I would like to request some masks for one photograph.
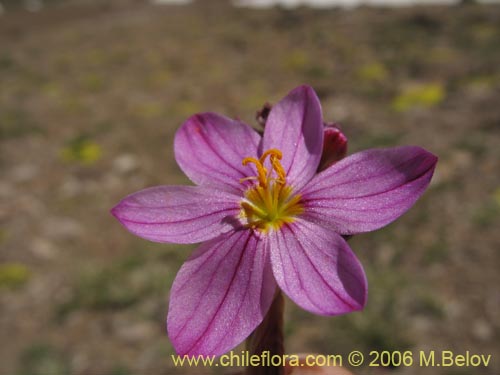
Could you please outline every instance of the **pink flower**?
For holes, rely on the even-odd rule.
[[[312,87],[302,86],[293,90],[270,110],[262,137],[247,124],[212,113],[197,114],[187,120],[176,134],[174,144],[176,161],[185,173],[198,186],[160,186],[142,190],[127,197],[111,210],[113,214],[132,234],[157,242],[194,243],[205,241],[182,266],[172,286],[167,323],[168,333],[177,352],[182,355],[219,355],[233,348],[247,337],[261,322],[271,304],[277,286],[302,308],[320,315],[336,315],[362,309],[366,303],[367,283],[362,266],[342,236],[371,231],[385,226],[407,211],[424,192],[432,176],[437,160],[435,156],[421,148],[413,146],[369,150],[351,155],[318,172],[324,141],[324,128],[320,103]]]

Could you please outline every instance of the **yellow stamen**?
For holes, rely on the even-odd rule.
[[[264,186],[267,185],[267,170],[259,160],[255,158],[251,157],[247,157],[243,159],[242,164],[245,167],[248,163],[252,163],[256,165],[257,171],[258,176],[257,177],[260,184]]]
[[[300,215],[303,211],[303,207],[301,203],[301,196],[298,194],[292,194],[293,189],[286,184],[286,173],[280,161],[282,158],[282,152],[277,149],[269,149],[263,153],[259,159],[248,157],[243,159],[242,164],[245,166],[250,163],[255,164],[257,175],[240,179],[241,183],[254,179],[257,183],[249,187],[245,194],[245,199],[240,204],[242,209],[240,213],[241,218],[247,226],[254,229],[258,229],[264,232],[271,228],[278,229],[285,223],[290,223],[294,221],[296,216]],[[268,158],[271,168],[269,171],[263,166]]]
[[[279,159],[277,160],[281,160],[282,158],[282,153],[280,150],[276,149],[270,149],[266,151],[265,151],[259,159],[260,163],[264,163],[267,156],[270,156]]]
[[[283,184],[287,183],[286,182],[286,173],[283,168],[280,162],[279,163],[279,159],[277,159],[272,156],[271,156],[270,160],[273,167],[273,168],[278,176],[278,180]]]

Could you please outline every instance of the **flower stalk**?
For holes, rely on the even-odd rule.
[[[268,351],[270,359],[273,356],[279,356],[283,359],[284,351],[283,319],[284,307],[284,298],[280,289],[277,290],[270,308],[262,322],[246,340],[246,349],[249,353],[249,356],[256,355],[261,356],[263,352]],[[247,367],[244,373],[246,375],[284,375],[285,366],[266,366],[251,366]]]

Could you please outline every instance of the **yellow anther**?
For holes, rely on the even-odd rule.
[[[282,153],[280,150],[276,149],[269,149],[263,153],[259,160],[262,164],[264,163],[267,156],[270,156],[271,159],[275,158],[279,160],[283,159],[282,158]]]
[[[267,186],[267,170],[259,160],[255,158],[251,157],[247,157],[243,159],[242,164],[244,166],[245,166],[249,163],[251,163],[255,164],[257,171],[258,177],[257,175],[258,180],[262,187],[263,186]]]
[[[279,160],[272,155],[270,158],[270,162],[271,162],[273,168],[278,176],[278,180],[282,183],[284,184],[286,181],[286,173]]]
[[[257,177],[248,177],[240,179],[241,184],[242,183],[247,180],[250,180],[255,178],[259,181],[259,185],[266,188],[268,184],[271,179],[270,173],[268,176],[268,170],[264,166],[265,161],[268,157],[272,168],[276,172],[277,178],[271,180],[274,180],[281,184],[286,184],[286,173],[280,162],[282,158],[282,152],[277,149],[269,149],[262,154],[262,156],[258,159],[251,157],[247,157],[243,159],[242,163],[245,167],[249,163],[255,164],[257,171]]]

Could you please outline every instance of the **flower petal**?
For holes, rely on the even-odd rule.
[[[238,181],[254,174],[253,169],[241,166],[244,157],[256,157],[261,136],[253,129],[244,123],[224,117],[214,113],[201,113],[193,116],[187,120],[177,132],[174,141],[175,158],[179,166],[195,184],[207,186],[216,186],[220,188],[241,191],[246,186]]]
[[[367,285],[366,277],[360,263],[343,238],[334,232],[310,222],[299,220],[291,224],[285,225],[279,230],[269,234],[269,245],[274,276],[280,288],[295,302],[301,307],[313,313],[324,315],[336,315],[362,309],[366,303]]]
[[[360,152],[344,159],[317,175],[301,192],[305,209],[304,217],[319,224],[332,227],[337,232],[341,234],[354,234],[378,229],[393,221],[409,209],[423,193],[430,182],[437,160],[436,156],[419,147],[410,146],[385,149],[376,149]]]
[[[260,323],[271,305],[275,290],[275,282],[273,277],[268,254],[262,241],[249,230],[243,230],[224,235],[201,245],[181,268],[172,286],[167,324],[169,337],[179,355],[220,355],[233,348],[245,339]]]
[[[239,211],[238,196],[209,188],[188,186],[159,186],[142,190],[126,197],[110,211],[130,232],[140,237],[157,242],[194,243],[207,240],[234,229],[234,227],[239,225],[235,217]]]
[[[323,143],[323,127],[321,107],[318,97],[312,88],[307,86],[300,86],[292,91],[272,108],[265,126],[262,151],[274,148],[281,150],[283,154],[281,162],[287,174],[287,182],[298,190],[307,183],[315,174],[321,158]]]

